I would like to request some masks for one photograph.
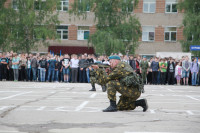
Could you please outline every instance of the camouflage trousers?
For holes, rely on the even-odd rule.
[[[116,100],[116,94],[118,91],[121,95],[119,101],[117,105],[117,109],[120,110],[134,110],[136,108],[135,103],[136,100],[140,97],[141,93],[142,92],[139,92],[137,88],[132,87],[128,87],[123,85],[118,81],[109,81],[107,84],[107,92],[109,100],[117,101]]]
[[[93,76],[90,77],[90,82],[92,86],[95,86],[96,80],[97,79]]]
[[[141,75],[144,83],[146,83],[147,73],[147,71],[142,71]]]

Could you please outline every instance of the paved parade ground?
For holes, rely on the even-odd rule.
[[[101,111],[110,105],[106,93],[101,91],[100,86],[97,86],[97,92],[91,92],[87,91],[91,88],[90,84],[70,83],[46,83],[24,82],[0,82],[0,133],[76,133],[200,133],[200,87],[184,86],[172,86],[164,85],[166,86],[156,85],[158,86],[149,85],[145,86],[145,93],[142,94],[141,98],[145,98],[148,100],[149,108],[148,112],[142,112],[142,108],[138,107],[133,111],[120,111],[112,113],[106,113]]]

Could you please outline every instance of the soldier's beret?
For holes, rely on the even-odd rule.
[[[146,58],[146,56],[143,56],[143,58]]]
[[[95,64],[101,64],[103,62],[97,61],[96,60]]]
[[[112,55],[114,56],[110,56],[109,59],[115,59],[120,60],[120,57],[116,55]]]

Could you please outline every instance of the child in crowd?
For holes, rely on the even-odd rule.
[[[178,63],[175,69],[175,76],[177,81],[177,85],[180,85],[180,83],[182,72],[181,62],[178,62]]]

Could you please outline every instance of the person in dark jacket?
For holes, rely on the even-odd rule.
[[[87,64],[88,63],[86,59],[86,56],[84,55],[80,56],[83,58],[79,60],[79,82],[84,83],[86,82],[86,69],[85,64]]]
[[[133,57],[133,55],[130,56],[129,64],[133,69],[136,73],[136,57]]]
[[[171,58],[169,62],[168,60],[167,69],[168,79],[168,83],[169,85],[173,85],[174,84],[174,80],[175,76],[174,78],[175,72],[175,64],[173,59]]]
[[[51,81],[50,80],[50,76],[51,78],[52,83],[54,80],[55,68],[56,60],[51,54],[51,58],[48,62],[48,75],[47,82]]]
[[[36,56],[34,56],[31,61],[31,65],[33,76],[33,81],[37,81],[36,80],[37,76],[36,78],[37,68],[37,60]]]
[[[158,85],[157,84],[157,78],[159,66],[158,58],[156,56],[154,62],[153,60],[151,64],[152,74],[152,84]]]
[[[39,62],[40,68],[40,80],[41,82],[45,82],[46,71],[47,67],[47,61],[43,55],[42,58]]]
[[[55,82],[59,83],[58,82],[59,80],[59,76],[60,66],[60,62],[58,61],[58,57],[56,57],[55,70],[55,77],[54,78]]]

